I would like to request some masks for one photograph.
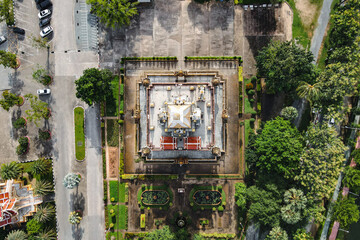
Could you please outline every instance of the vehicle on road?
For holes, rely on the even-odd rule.
[[[13,30],[14,33],[20,34],[24,35],[25,34],[25,30],[21,28],[17,27],[14,27]]]
[[[50,15],[51,13],[52,12],[48,9],[43,9],[45,10],[41,10],[38,15],[39,19],[42,19]]]
[[[46,0],[35,0],[35,3],[38,4]]]
[[[48,35],[52,32],[53,32],[53,28],[50,26],[48,26],[44,28],[40,31],[40,36],[42,37],[46,37]]]
[[[45,18],[40,20],[39,24],[40,28],[41,28],[49,24],[51,20],[50,16],[49,18]]]
[[[52,6],[52,2],[50,0],[46,0],[44,1],[39,4],[40,9],[44,9],[48,8]]]
[[[50,89],[38,89],[37,92],[38,95],[47,95],[51,93]]]
[[[0,45],[4,43],[5,41],[6,43],[7,38],[4,36],[0,36]]]

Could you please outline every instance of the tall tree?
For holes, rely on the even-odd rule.
[[[304,81],[312,84],[316,78],[317,72],[314,65],[312,64],[313,56],[311,52],[303,50],[293,43],[289,42],[283,42],[273,41],[261,50],[256,58],[256,65],[258,69],[258,74],[266,78],[266,88],[269,93],[290,92],[296,89],[299,85],[299,83]]]
[[[20,230],[15,230],[11,231],[6,237],[6,240],[25,240],[27,239],[27,235],[24,231]]]
[[[79,174],[72,173],[68,173],[64,178],[63,181],[63,185],[64,183],[65,188],[69,189],[73,189],[75,187],[79,184],[81,179],[79,175]]]
[[[278,226],[273,228],[272,228],[270,232],[265,239],[266,240],[288,240],[288,236],[286,231],[282,229]]]
[[[298,229],[294,235],[293,238],[293,240],[313,240],[313,239],[310,234],[307,233],[305,229]]]
[[[53,191],[53,187],[51,183],[43,180],[37,180],[34,187],[34,194],[37,195],[41,195],[43,196]]]
[[[1,170],[0,174],[2,179],[5,180],[16,179],[20,176],[21,170],[21,168],[18,163],[14,162],[9,162],[11,163],[3,164],[2,163]]]
[[[0,105],[4,110],[9,111],[11,107],[12,107],[17,104],[20,104],[20,102],[22,99],[20,101],[20,97],[15,95],[16,94],[11,93],[7,90],[6,90],[1,94],[3,95],[3,99],[0,99]]]
[[[345,172],[345,176],[343,180],[345,184],[345,186],[349,187],[352,190],[356,192],[358,192],[360,189],[360,170],[355,169],[349,166],[347,166]]]
[[[37,211],[36,212],[34,216],[34,220],[35,219],[39,222],[45,223],[51,220],[55,215],[55,210],[54,206],[47,204],[48,205],[43,205],[39,206]]]
[[[299,164],[299,158],[303,148],[303,143],[302,138],[299,132],[296,128],[292,127],[289,121],[279,117],[271,121],[267,121],[261,133],[255,140],[255,147],[258,158],[256,165],[261,169],[280,174],[286,178],[290,178],[296,175]]]
[[[289,205],[295,209],[300,210],[305,208],[307,203],[307,199],[304,195],[302,190],[294,189],[296,188],[292,188],[284,192],[284,202]]]
[[[338,201],[335,206],[334,211],[334,215],[335,219],[339,221],[341,226],[342,227],[346,229],[348,227],[353,223],[357,222],[359,219],[360,213],[358,207],[359,206],[355,203],[355,199],[351,197],[347,199]]]
[[[50,111],[47,103],[42,101],[37,98],[39,97],[32,95],[34,94],[28,94],[24,96],[26,97],[25,98],[30,101],[30,103],[31,109],[25,111],[27,115],[27,118],[30,122],[34,122],[36,126],[38,126],[41,119],[45,119],[49,118]]]
[[[236,204],[240,209],[244,209],[246,206],[246,185],[244,183],[240,182],[235,184],[235,198]]]
[[[14,68],[14,69],[18,67],[18,64],[16,59],[17,57],[16,55],[10,52],[5,51],[1,50],[0,51],[0,64],[4,66],[6,68]]]
[[[281,208],[281,214],[282,220],[288,224],[295,224],[299,222],[302,218],[301,216],[301,212],[293,207],[292,205],[286,205]]]
[[[304,98],[306,100],[310,103],[310,107],[314,107],[313,106],[314,101],[318,100],[320,95],[320,90],[321,88],[320,83],[316,83],[312,85],[307,83],[308,82],[301,82],[297,89],[297,93],[300,98]]]
[[[79,214],[78,212],[74,211],[72,212],[70,212],[69,217],[68,219],[71,224],[79,224],[82,219],[82,218]]]
[[[169,226],[165,226],[161,229],[157,229],[153,231],[148,233],[148,235],[143,239],[146,240],[174,240],[176,239],[175,236],[170,230]]]
[[[300,161],[300,173],[295,178],[304,188],[307,194],[307,198],[318,200],[322,200],[324,198],[329,198],[334,189],[341,170],[343,161],[345,160],[344,155],[346,148],[341,140],[336,136],[338,135],[335,129],[327,126],[327,124],[323,124],[321,125],[310,125],[305,135],[306,147],[301,156]]]
[[[267,184],[264,189],[259,188],[255,186],[251,186],[251,187],[247,189],[246,194],[247,201],[251,202],[248,214],[249,219],[259,223],[264,226],[278,226],[280,222],[281,215],[280,214],[280,205],[282,201],[281,194],[275,185],[271,184]]]
[[[111,82],[114,78],[112,73],[108,69],[100,70],[93,68],[88,69],[84,70],[83,75],[79,79],[75,81],[76,87],[76,97],[81,99],[89,105],[91,105],[94,103],[100,103],[105,100],[106,97],[112,95],[112,89]]]
[[[130,25],[130,18],[138,14],[136,7],[138,3],[137,1],[121,0],[114,0],[110,1],[104,0],[87,0],[87,4],[91,4],[91,12],[97,15],[100,19],[101,23],[113,28],[117,27],[121,27],[124,25]]]

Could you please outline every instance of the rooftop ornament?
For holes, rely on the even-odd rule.
[[[215,147],[213,148],[212,149],[212,154],[216,156],[220,156],[221,155],[221,151],[220,148],[216,147]]]
[[[142,84],[145,86],[149,86],[150,84],[150,79],[146,77],[147,78],[145,78],[142,80]]]
[[[220,83],[220,79],[217,77],[215,77],[212,81],[212,85],[215,86],[219,85]]]
[[[151,149],[149,147],[146,147],[142,148],[141,152],[142,150],[142,155],[145,156],[149,155],[151,153]]]
[[[177,71],[174,73],[174,75],[179,77],[183,77],[187,75],[187,74],[186,70],[185,72],[181,70]]]
[[[222,117],[223,121],[227,121],[228,117],[228,114],[226,109],[224,109],[222,113]]]

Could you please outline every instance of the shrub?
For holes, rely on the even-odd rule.
[[[114,228],[114,223],[110,223],[109,227],[112,228]]]
[[[51,135],[49,131],[48,130],[44,130],[44,131],[40,129],[39,128],[38,134],[39,132],[39,139],[43,140],[47,140],[51,138]]]
[[[248,91],[249,96],[250,95],[254,95],[255,94],[255,90],[251,89]]]
[[[249,123],[254,123],[255,121],[254,117],[253,119],[252,117],[249,121],[251,122]]]
[[[123,109],[122,111],[121,109],[119,112],[120,115],[123,115],[124,113]]]
[[[242,122],[244,121],[240,122],[240,126],[244,126],[244,122]]]
[[[113,197],[111,197],[110,200],[111,202],[115,202],[115,198]]]
[[[218,209],[219,213],[220,212],[224,211],[224,207],[223,206],[219,206]]]
[[[18,129],[26,126],[26,122],[25,118],[22,117],[13,122],[13,127],[16,129]]]
[[[26,153],[28,148],[29,142],[28,138],[26,137],[20,137],[18,141],[19,142],[19,146],[17,147],[16,152],[18,155],[22,155]]]
[[[124,122],[124,120],[120,120],[122,119],[118,120],[118,124],[122,125]]]
[[[214,211],[215,213],[216,209],[215,206],[214,208],[213,206],[212,211]]]
[[[254,88],[254,87],[252,83],[248,83],[247,85],[246,83],[246,89],[249,90]]]
[[[282,109],[280,115],[285,119],[290,120],[288,121],[292,121],[298,116],[298,112],[297,109],[291,106],[287,107],[286,107]]]
[[[142,211],[146,210],[145,209],[144,206],[141,206],[140,209]]]
[[[251,98],[250,100],[249,98],[250,103],[253,103],[254,101],[255,100]]]
[[[194,206],[194,203],[192,202],[191,201],[190,206]]]

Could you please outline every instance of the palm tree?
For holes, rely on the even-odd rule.
[[[74,211],[72,212],[70,212],[69,217],[69,222],[72,224],[79,224],[82,219],[79,214],[78,212]]]
[[[5,180],[13,179],[17,179],[19,176],[21,172],[21,168],[18,163],[14,162],[10,162],[12,163],[4,164],[1,167],[1,169],[0,174],[2,179]]]
[[[34,217],[38,222],[44,223],[52,219],[55,214],[55,210],[54,206],[48,204],[46,205],[39,206],[39,207]]]
[[[49,167],[49,163],[45,158],[41,158],[36,161],[33,162],[30,168],[30,172],[34,175],[44,175],[48,170],[50,166]]]
[[[294,189],[296,188],[292,188],[284,192],[284,202],[294,208],[299,210],[305,208],[307,203],[307,199],[302,190]]]
[[[7,235],[6,240],[25,240],[27,239],[27,235],[24,231],[20,230],[14,230],[12,231]]]
[[[313,103],[313,102],[317,100],[319,98],[321,87],[320,83],[316,83],[312,85],[307,83],[303,81],[304,82],[301,82],[299,86],[296,90],[300,98],[304,98],[305,100],[309,101],[311,108]]]
[[[78,174],[72,173],[67,174],[64,178],[63,182],[64,186],[68,189],[72,189],[79,184],[80,180],[81,180],[81,176]]]
[[[42,240],[55,240],[57,239],[57,235],[55,231],[52,229],[48,230],[50,229],[45,229],[40,232],[39,232],[37,236],[35,236],[35,239]]]
[[[35,195],[39,195],[43,196],[53,191],[53,187],[51,183],[46,181],[41,180],[37,180],[34,187],[34,193]]]

